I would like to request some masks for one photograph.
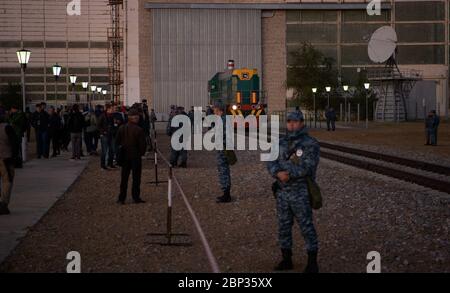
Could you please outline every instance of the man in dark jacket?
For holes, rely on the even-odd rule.
[[[139,120],[139,112],[135,109],[131,109],[128,115],[128,124],[125,124],[120,127],[117,134],[116,143],[120,150],[123,162],[119,162],[122,168],[121,173],[121,179],[120,192],[118,200],[118,204],[124,204],[127,195],[128,185],[128,181],[131,171],[132,173],[132,198],[135,203],[145,203],[140,196],[140,190],[142,170],[142,156],[145,154],[146,148],[145,132],[142,128],[138,126]]]
[[[6,215],[10,213],[8,207],[10,200],[11,194],[15,173],[14,168],[14,164],[18,156],[19,142],[15,132],[12,126],[5,122],[5,117],[0,115],[0,178],[1,182],[0,201],[0,215]]]
[[[61,118],[57,112],[53,107],[50,107],[49,112],[49,141],[51,141],[52,145],[53,152],[52,153],[52,157],[55,157],[60,154],[60,142],[61,136],[62,122]]]
[[[435,113],[436,112],[430,111],[427,116],[425,120],[426,140],[426,141],[425,145],[429,145],[436,146],[437,144],[437,130],[439,123],[439,119]]]
[[[82,133],[84,126],[84,118],[82,114],[79,110],[79,107],[76,103],[72,108],[72,112],[69,116],[68,121],[68,131],[71,133],[72,151],[73,154],[72,157],[73,160],[80,160],[81,158],[82,137]]]
[[[49,146],[48,133],[49,119],[49,115],[43,108],[41,104],[36,104],[36,110],[33,114],[32,119],[32,125],[35,129],[36,134],[37,158],[40,159],[43,155],[44,159],[49,157]]]
[[[116,130],[117,127],[114,121],[114,108],[110,105],[106,105],[106,111],[102,111],[98,119],[98,129],[100,134],[101,148],[101,166],[102,170],[107,170],[107,163],[110,168],[114,168],[114,156],[115,152],[114,150]]]
[[[334,109],[334,108],[331,107],[327,109],[325,114],[327,126],[327,131],[331,131],[329,130],[335,131],[335,127],[336,117],[337,119],[336,113]]]
[[[187,150],[183,149],[178,151],[174,149],[170,145],[170,164],[174,167],[187,168],[187,163],[188,155]],[[169,118],[169,120],[166,131],[167,135],[171,137],[178,129],[182,128],[182,126],[174,127],[171,126],[172,120],[176,115],[183,115],[188,116],[183,107],[177,107],[175,114],[173,117]],[[178,160],[180,157],[180,163],[178,166]]]

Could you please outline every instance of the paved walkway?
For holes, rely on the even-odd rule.
[[[76,161],[68,161],[69,155],[47,160],[33,160],[25,164],[24,169],[16,169],[16,175],[10,205],[11,214],[6,216],[0,216],[0,263],[6,258],[19,242],[21,237],[25,236],[29,227],[37,223],[40,219],[67,190],[75,181],[86,167],[88,160]]]

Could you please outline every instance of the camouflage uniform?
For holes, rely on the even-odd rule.
[[[286,184],[278,181],[279,187],[277,194],[277,209],[279,229],[279,244],[282,249],[291,249],[293,244],[292,241],[292,226],[295,218],[300,226],[301,232],[305,240],[307,252],[318,252],[318,243],[316,231],[314,227],[312,215],[312,209],[310,203],[306,180],[306,176],[310,176],[314,181],[317,166],[319,162],[320,152],[320,148],[318,142],[313,138],[308,135],[306,129],[304,128],[298,131],[290,133],[280,139],[280,151],[278,159],[267,164],[268,170],[275,179],[278,172],[286,170],[289,174],[289,180]]]
[[[222,191],[225,192],[229,191],[231,187],[231,182],[230,167],[228,163],[226,155],[224,150],[219,150],[216,155],[218,171],[219,176],[219,180],[221,187]],[[222,114],[223,130],[223,137],[224,147],[225,149],[226,135],[225,137],[226,129],[226,116]]]

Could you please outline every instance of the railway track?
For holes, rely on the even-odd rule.
[[[369,151],[321,142],[321,157],[349,165],[355,167],[381,174],[408,182],[413,183],[436,190],[450,194],[450,183],[446,181],[399,169],[403,166],[442,175],[450,176],[450,168],[445,166],[439,165],[388,155],[378,153]],[[373,162],[373,160],[380,161],[398,165],[399,168],[391,167]],[[335,151],[343,153],[338,155]],[[354,156],[352,157],[346,156],[349,154]],[[333,151],[331,152],[326,150],[328,149]],[[367,158],[372,160],[368,162]]]

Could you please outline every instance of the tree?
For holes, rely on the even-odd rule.
[[[6,109],[10,109],[12,105],[16,105],[20,109],[22,109],[22,96],[21,91],[22,89],[20,84],[7,83],[9,84],[0,88],[0,104]]]
[[[361,106],[360,111],[360,118],[365,119],[366,114],[365,110],[366,100],[366,95],[367,95],[369,118],[373,117],[373,111],[375,110],[373,106],[374,103],[377,99],[376,93],[373,91],[372,84],[368,92],[364,87],[364,83],[370,82],[367,77],[367,70],[363,70],[358,73],[358,75],[355,86],[352,90],[351,95],[351,102],[353,106],[358,104]]]
[[[325,86],[329,86],[336,88],[339,83],[338,80],[338,72],[334,66],[335,62],[333,58],[325,57],[323,53],[314,48],[311,44],[304,43],[298,51],[292,53],[293,63],[287,70],[287,76],[286,87],[294,89],[294,96],[289,106],[301,106],[307,109],[313,109],[313,99],[312,88],[316,87],[318,89],[316,98],[321,97],[321,99],[316,99],[316,109],[324,109],[327,103],[326,99],[324,99]]]

